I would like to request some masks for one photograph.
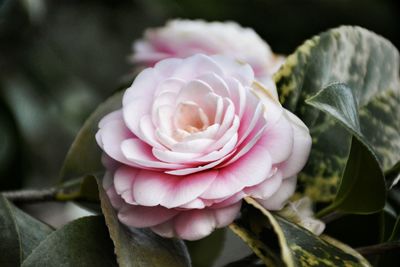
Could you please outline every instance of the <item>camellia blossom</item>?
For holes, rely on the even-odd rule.
[[[198,54],[184,59],[173,58],[162,60],[153,67],[143,70],[124,94],[121,109],[108,114],[100,122],[96,138],[99,145],[111,161],[107,164],[108,171],[104,181],[104,187],[118,213],[119,221],[131,227],[148,227],[161,236],[195,240],[209,235],[214,229],[223,227],[231,223],[239,213],[242,199],[246,196],[253,197],[269,210],[280,210],[293,193],[296,185],[296,174],[302,169],[309,155],[311,140],[308,129],[295,115],[284,109],[268,90],[254,80],[254,73],[249,65],[225,56],[210,56]]]
[[[133,46],[134,53],[132,57],[133,61],[146,66],[151,67],[160,60],[168,58],[184,58],[199,53],[208,55],[221,54],[233,57],[242,62],[250,64],[254,72],[257,79],[270,88],[272,93],[277,96],[275,85],[272,80],[272,76],[279,68],[284,61],[284,57],[280,56],[274,54],[268,44],[251,28],[244,28],[234,22],[207,22],[203,20],[184,20],[176,19],[168,22],[164,27],[148,29],[144,34],[144,38],[135,42]]]

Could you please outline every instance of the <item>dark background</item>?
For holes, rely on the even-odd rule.
[[[145,28],[163,25],[169,18],[202,18],[208,20],[234,20],[245,26],[254,28],[270,45],[278,53],[289,54],[306,39],[327,29],[345,24],[365,27],[391,40],[396,47],[400,47],[400,14],[395,0],[237,0],[143,0],[127,1],[29,0],[0,0],[0,191],[21,187],[50,185],[57,181],[58,172],[70,143],[89,113],[113,91],[134,71],[128,60],[133,40],[141,36]]]

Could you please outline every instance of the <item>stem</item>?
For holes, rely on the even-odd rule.
[[[395,250],[400,250],[400,241],[395,241],[393,242],[387,242],[385,243],[368,246],[362,247],[356,249],[359,253],[363,255],[380,254],[384,252]]]
[[[326,222],[326,224],[331,222],[344,216],[345,214],[341,212],[336,210],[337,211],[334,211],[330,213],[324,215],[320,217],[319,216],[320,220],[322,220],[325,224]]]
[[[32,202],[53,201],[59,201],[56,197],[58,192],[57,188],[49,188],[47,189],[42,189],[38,190],[30,189],[25,190],[7,191],[1,193],[4,197],[13,202]]]
[[[9,191],[0,192],[4,197],[13,202],[18,202],[22,203],[31,202],[29,203],[48,201],[57,201],[62,202],[74,200],[79,200],[81,197],[80,186],[82,182],[83,177],[78,177],[78,178],[68,181],[58,186],[44,189],[29,189]],[[79,186],[77,191],[76,186]]]

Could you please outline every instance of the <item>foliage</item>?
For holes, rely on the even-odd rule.
[[[283,106],[297,114],[309,126],[313,140],[313,147],[309,162],[299,177],[300,183],[296,196],[307,195],[317,202],[316,211],[324,219],[336,214],[345,215],[333,222],[328,222],[326,233],[319,237],[282,217],[264,209],[252,199],[247,199],[240,216],[230,227],[253,251],[252,255],[231,263],[225,266],[372,266],[397,266],[399,261],[395,253],[390,251],[376,255],[363,256],[350,246],[365,246],[385,244],[396,244],[400,239],[400,191],[398,182],[400,173],[400,125],[397,118],[400,112],[399,54],[395,47],[386,39],[362,28],[345,26],[330,30],[308,40],[291,54],[275,78]],[[67,153],[61,172],[59,186],[62,190],[57,193],[56,200],[73,200],[86,207],[97,209],[99,215],[77,219],[56,230],[29,215],[0,194],[0,266],[115,266],[211,266],[225,246],[223,230],[203,240],[185,243],[181,240],[161,238],[148,230],[127,228],[120,223],[101,185],[102,172],[101,155],[94,137],[100,117],[119,107],[123,91],[118,91],[97,108],[84,123]],[[15,151],[7,151],[0,155],[1,163],[6,162],[9,169],[8,158],[17,163],[21,161],[20,131],[8,107],[2,105],[1,119],[7,123],[1,126],[0,145],[16,143]],[[4,173],[15,173],[15,179],[0,189],[20,186],[22,182],[18,176],[22,171],[11,172],[7,169]],[[369,224],[372,228],[352,230],[358,224]],[[39,68],[24,66],[27,70],[39,72]],[[69,185],[74,181],[79,181],[72,191]],[[85,71],[82,64],[82,72],[90,76],[91,72]],[[60,73],[51,68],[46,68],[54,72]],[[88,201],[96,203],[89,206]],[[58,58],[53,55],[50,60]]]

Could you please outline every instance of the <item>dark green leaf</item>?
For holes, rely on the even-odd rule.
[[[117,265],[113,251],[112,241],[110,240],[103,216],[91,216],[81,218],[69,223],[60,229],[51,234],[27,257],[21,266],[69,266],[73,267],[96,266],[103,266],[108,267]]]
[[[345,26],[327,31],[307,41],[288,57],[284,65],[275,77],[281,100],[284,106],[299,116],[307,125],[313,138],[313,145],[309,161],[299,176],[300,187],[313,199],[319,201],[332,201],[336,194],[338,182],[345,167],[351,144],[351,135],[329,116],[306,105],[305,100],[333,82],[344,82],[353,90],[353,94],[358,105],[360,128],[361,132],[377,156],[384,170],[388,170],[400,160],[400,125],[398,117],[400,113],[399,53],[392,44],[383,38],[362,28]]]
[[[98,123],[105,115],[121,107],[123,91],[121,91],[116,93],[99,106],[90,116],[86,121],[73,142],[65,159],[61,173],[61,178],[63,182],[74,178],[86,175],[95,174],[103,170],[101,163],[101,152],[95,140],[95,135],[98,129]]]
[[[243,239],[264,262],[268,266],[361,266],[371,266],[360,254],[349,247],[327,236],[323,236],[319,237],[295,224],[288,221],[282,217],[273,215],[252,199],[246,197],[246,201],[251,205],[246,205],[242,212],[242,215],[230,228]]]
[[[400,216],[399,214],[394,225],[393,229],[389,238],[388,241],[396,241],[400,240]]]
[[[234,262],[232,262],[224,266],[225,267],[262,267],[266,265],[254,254],[252,254],[244,258]]]
[[[385,177],[388,182],[389,189],[391,189],[397,185],[399,183],[400,179],[400,161],[391,168],[391,169],[386,172],[385,173]]]
[[[34,248],[52,232],[52,229],[48,226],[35,219],[16,207],[1,195],[0,196],[0,266],[19,266],[22,261],[31,253]]]
[[[224,246],[225,240],[226,229],[217,229],[212,233],[208,236],[200,240],[194,241],[187,241],[185,242],[187,246],[192,262],[192,267],[208,267],[213,265],[213,264],[220,254]]]
[[[111,239],[113,240],[118,263],[120,267],[145,267],[149,266],[160,267],[184,267],[191,266],[190,260],[187,249],[183,241],[176,239],[166,239],[161,237],[146,229],[127,228],[119,222],[116,214],[100,182],[99,184],[99,190],[102,210],[105,217],[106,223],[110,233]]]
[[[352,90],[344,84],[337,83],[330,85],[306,100],[307,103],[329,115],[341,123],[347,131],[353,135],[350,153],[342,176],[339,184],[336,196],[332,204],[326,209],[321,214],[337,209],[343,212],[354,213],[370,213],[378,211],[384,207],[386,198],[386,190],[385,179],[377,158],[370,148],[368,140],[363,135],[360,127],[357,103]]]

